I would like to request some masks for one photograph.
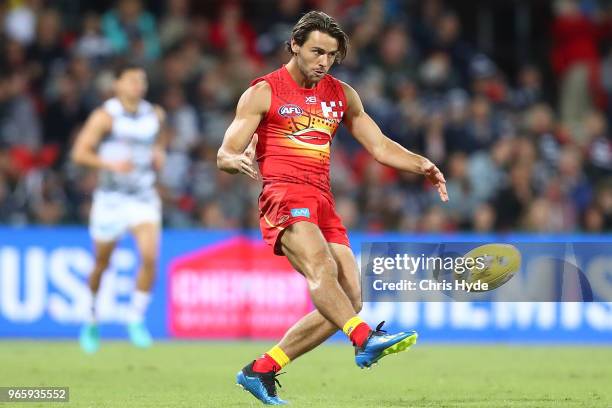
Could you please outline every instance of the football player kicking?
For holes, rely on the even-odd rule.
[[[272,246],[276,254],[286,256],[294,268],[306,278],[310,296],[316,308],[290,328],[278,344],[237,373],[237,382],[265,404],[278,405],[287,403],[276,394],[277,372],[292,360],[315,348],[340,329],[348,336],[355,348],[355,362],[360,368],[369,367],[386,355],[405,350],[416,342],[417,335],[413,330],[389,335],[381,329],[382,323],[374,330],[357,315],[362,306],[358,266],[350,248],[346,230],[334,208],[329,175],[331,142],[341,121],[377,161],[399,170],[422,174],[436,186],[443,202],[448,200],[444,177],[437,167],[424,157],[409,151],[385,136],[364,110],[361,100],[353,88],[327,74],[334,62],[342,60],[347,51],[348,38],[334,19],[322,12],[312,11],[302,17],[293,29],[288,49],[293,56],[286,66],[253,81],[239,100],[235,118],[226,132],[217,160],[219,169],[231,173],[243,173],[255,179],[260,178],[254,162],[256,158],[263,180],[263,190],[259,200],[260,226],[265,241]]]

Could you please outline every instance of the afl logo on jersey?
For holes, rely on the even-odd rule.
[[[282,116],[287,118],[291,118],[299,116],[301,116],[303,112],[302,108],[294,104],[285,104],[287,105],[283,105],[279,108],[278,113]]]

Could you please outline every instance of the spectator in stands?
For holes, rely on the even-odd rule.
[[[491,204],[487,203],[482,203],[474,210],[473,215],[472,221],[471,230],[477,233],[488,233],[493,232],[495,224],[496,218],[496,210]]]
[[[560,142],[555,127],[555,120],[553,111],[547,104],[538,104],[527,110],[526,121],[527,131],[530,137],[538,147],[538,152],[546,164],[551,168],[555,168],[560,154]]]
[[[100,65],[106,62],[107,60],[112,54],[114,50],[110,40],[103,35],[100,23],[100,18],[96,13],[90,12],[85,17],[82,24],[82,28],[80,36],[77,41],[74,50],[76,54],[88,59],[93,65]]]
[[[82,103],[78,85],[74,79],[67,75],[65,75],[56,79],[57,93],[57,98],[48,105],[43,115],[43,140],[45,145],[53,146],[57,149],[60,162],[64,162],[70,149],[69,143],[72,141],[72,137],[78,124],[83,123],[87,116],[87,112]]]
[[[48,9],[43,11],[38,19],[37,24],[36,36],[34,41],[27,50],[27,56],[30,63],[30,74],[33,87],[39,92],[44,92],[49,77],[63,68],[67,57],[67,53],[65,47],[62,36],[61,17],[58,11],[53,9]]]
[[[243,54],[252,61],[259,61],[259,55],[256,46],[256,34],[253,27],[247,19],[243,18],[242,10],[239,3],[235,1],[229,1],[222,4],[218,19],[211,24],[209,35],[210,41],[215,50],[220,53],[224,53],[230,51],[234,47],[241,49]]]
[[[598,30],[595,22],[582,12],[577,0],[556,0],[553,8],[556,15],[552,28],[551,36],[552,42],[551,63],[560,85],[559,111],[562,123],[570,128],[571,133],[578,141],[582,139],[581,122],[589,111],[595,107],[602,94],[601,84],[599,80],[600,58],[598,47]]]
[[[510,99],[510,103],[513,108],[518,111],[530,108],[532,106],[543,101],[543,88],[541,74],[537,67],[533,65],[524,65],[519,72],[517,82],[517,87],[511,92]]]
[[[23,46],[27,46],[33,42],[36,30],[36,23],[39,11],[42,8],[43,0],[24,0],[20,2],[12,2],[16,4],[9,11],[5,17],[3,27],[9,39],[16,41]]]
[[[519,229],[520,221],[530,206],[535,194],[531,178],[532,164],[525,162],[518,162],[513,165],[510,171],[509,184],[500,190],[497,195],[493,198],[492,203],[497,212],[495,229],[499,231],[509,231]]]
[[[21,147],[32,153],[41,147],[42,138],[40,121],[33,100],[26,92],[28,85],[28,78],[24,72],[14,72],[0,76],[0,112],[0,144],[9,147]]]
[[[110,42],[116,53],[133,56],[134,54],[142,56],[145,60],[150,61],[156,59],[160,54],[160,48],[155,19],[151,13],[144,11],[140,0],[119,0],[116,8],[105,13],[102,19],[102,27],[104,35]]]
[[[177,44],[188,35],[189,27],[189,16],[190,0],[167,0],[166,5],[165,12],[159,26],[159,35],[160,45],[163,50],[168,50]]]
[[[612,176],[612,136],[609,130],[609,126],[606,122],[606,117],[600,112],[594,111],[589,114],[584,123],[585,130],[586,154],[587,165],[586,170],[591,182],[596,184],[607,177]]]

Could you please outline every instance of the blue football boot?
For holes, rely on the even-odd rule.
[[[288,403],[277,396],[276,385],[277,383],[281,388],[281,386],[276,377],[280,375],[272,371],[265,373],[253,372],[253,365],[255,361],[244,367],[241,371],[237,373],[236,380],[238,386],[251,393],[256,398],[265,404],[270,405],[284,405]]]
[[[85,353],[92,354],[97,352],[100,347],[100,335],[98,326],[94,323],[86,323],[81,329],[79,338],[79,342],[80,346]]]
[[[146,326],[143,322],[135,322],[127,324],[127,329],[130,341],[137,347],[142,348],[148,348],[152,346],[153,342],[151,335]]]
[[[387,334],[387,332],[381,329],[385,322],[383,320],[376,328],[376,330],[371,332],[364,344],[360,347],[355,347],[355,362],[361,368],[369,368],[384,356],[400,352],[406,350],[416,343],[418,335],[415,331],[403,332],[395,334]]]

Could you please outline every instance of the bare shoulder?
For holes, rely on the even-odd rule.
[[[271,87],[269,83],[265,80],[262,80],[251,86],[247,89],[253,90],[254,92],[267,93],[271,93]]]
[[[343,88],[347,102],[347,106],[349,113],[354,110],[356,112],[363,110],[363,106],[360,98],[358,94],[355,89],[345,82],[338,80]]]
[[[112,116],[103,107],[99,107],[92,111],[77,137],[76,146],[95,145],[107,134],[112,130]]]
[[[270,85],[265,81],[261,81],[247,89],[242,95],[238,104],[238,109],[244,109],[250,111],[250,112],[263,113],[267,112],[270,106],[272,97],[272,91]]]
[[[99,107],[92,111],[89,117],[89,121],[92,125],[100,128],[104,130],[110,130],[112,127],[112,117],[103,107]]]
[[[269,101],[271,98],[272,90],[270,84],[266,81],[261,81],[256,84],[248,88],[245,92],[245,94],[249,93],[249,97],[256,100],[260,101]]]
[[[356,91],[355,90],[355,89],[345,82],[340,80],[338,80],[338,81],[341,85],[345,93],[347,100],[353,98],[353,97],[358,96]]]
[[[166,117],[166,113],[164,109],[159,105],[158,104],[154,104],[153,107],[158,118],[160,122],[161,123],[165,122]]]

